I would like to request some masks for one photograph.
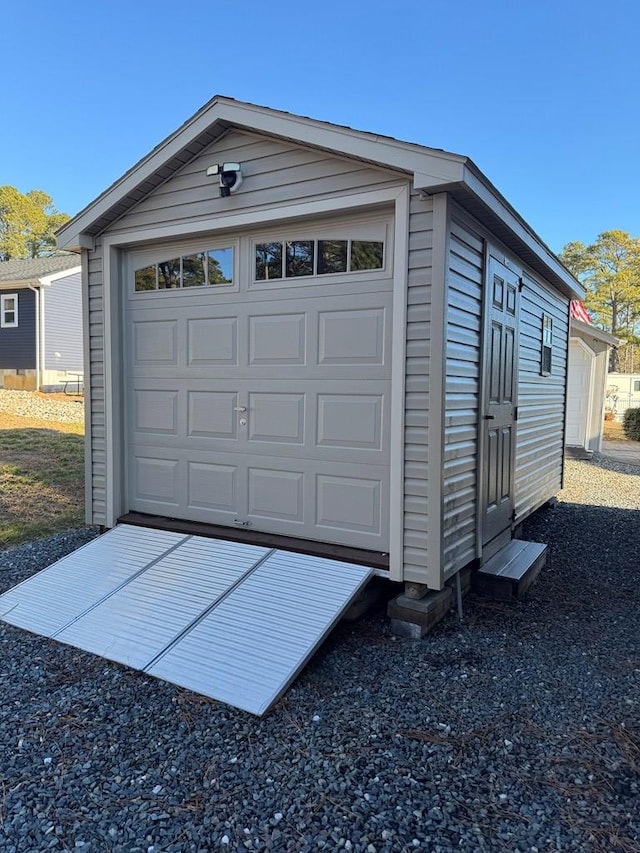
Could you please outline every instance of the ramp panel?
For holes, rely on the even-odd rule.
[[[264,714],[293,681],[338,620],[350,602],[372,574],[373,569],[311,556],[279,551],[269,557],[201,621],[146,670],[150,674],[258,715]]]
[[[55,636],[60,641],[137,669],[143,669],[232,587],[268,553],[269,549],[232,542],[193,537],[140,574]]]
[[[184,534],[123,526],[118,526],[14,587],[0,597],[0,618],[8,623],[41,635],[52,637],[80,614],[94,606],[156,560],[188,538]]]

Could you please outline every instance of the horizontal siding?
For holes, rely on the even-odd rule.
[[[516,520],[523,519],[561,489],[565,408],[565,388],[568,346],[568,300],[544,284],[525,276],[520,305],[518,392],[518,415],[516,439],[516,478],[515,498]],[[543,313],[553,317],[553,343],[551,376],[540,375]]]
[[[427,512],[428,490],[428,454],[427,433],[429,421],[429,381],[433,222],[432,200],[413,195],[410,204],[410,219],[406,337],[407,341],[405,389],[404,478],[404,580],[427,583]]]
[[[82,319],[82,307],[81,274],[79,273],[59,279],[45,289],[45,309],[44,313],[45,339],[45,369],[54,370],[82,371],[84,366]]]
[[[102,242],[98,238],[93,251],[89,253],[88,276],[89,334],[90,365],[85,367],[85,383],[90,382],[91,416],[87,429],[90,433],[91,461],[91,484],[86,486],[91,489],[91,517],[87,520],[94,524],[106,524],[106,464],[105,453],[106,441],[105,418],[104,374],[103,262]]]
[[[36,311],[35,292],[29,289],[3,290],[3,295],[16,295],[18,306],[18,327],[0,327],[0,368],[11,369],[36,369]]]
[[[276,205],[347,194],[367,189],[376,189],[399,184],[398,176],[350,160],[337,158],[323,152],[302,149],[287,142],[262,138],[239,130],[233,130],[212,145],[135,206],[109,230],[109,234],[120,234],[160,225],[176,225],[241,212],[272,209]],[[233,160],[242,164],[243,184],[238,192],[226,198],[220,198],[215,178],[205,175],[209,165]]]
[[[449,231],[445,405],[443,485],[443,570],[445,578],[456,572],[475,557],[476,547],[478,437],[477,422],[478,418],[481,348],[482,300],[484,254],[484,240],[454,216]]]

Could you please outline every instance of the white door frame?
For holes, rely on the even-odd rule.
[[[227,231],[330,213],[343,214],[387,203],[394,203],[393,311],[392,328],[390,463],[390,527],[389,572],[381,573],[397,582],[403,580],[404,478],[404,424],[405,390],[406,327],[408,272],[409,209],[410,190],[407,182],[402,186],[282,206],[268,210],[248,211],[193,222],[144,228],[121,234],[106,234],[103,243],[103,289],[105,413],[105,517],[107,527],[113,527],[124,510],[124,392],[122,355],[124,351],[122,334],[123,300],[120,283],[123,278],[123,251],[135,244]]]
[[[571,383],[570,368],[570,350],[572,343],[576,342],[586,354],[589,359],[589,366],[588,381],[589,385],[586,416],[581,426],[581,435],[582,441],[580,445],[587,450],[588,436],[588,431],[592,422],[594,387],[594,374],[596,358],[596,354],[580,337],[571,336],[569,339],[569,350],[567,362],[567,369],[569,373],[569,384]],[[567,419],[568,417],[568,404],[567,406]]]

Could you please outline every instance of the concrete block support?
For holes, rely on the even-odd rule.
[[[441,621],[451,608],[453,600],[453,590],[449,587],[445,587],[442,591],[432,592],[420,599],[413,599],[403,594],[391,600],[388,605],[387,614],[391,621],[391,631],[398,636],[418,639],[424,636],[436,625]]]

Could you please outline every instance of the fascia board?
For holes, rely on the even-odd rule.
[[[610,333],[592,325],[584,323],[576,319],[571,318],[570,326],[572,331],[575,331],[586,337],[591,337],[601,342],[613,347],[617,347],[621,345],[622,341]]]
[[[53,273],[47,276],[44,276],[39,279],[39,283],[45,286],[49,286],[55,281],[80,273],[82,268],[80,265],[74,267]]]
[[[542,241],[496,189],[492,186],[477,168],[468,160],[465,170],[464,184],[475,194],[478,199],[506,224],[508,228],[538,256],[557,278],[561,280],[565,286],[571,293],[571,298],[578,299],[584,299],[585,292],[583,287],[561,263],[553,253]]]
[[[31,287],[36,287],[40,286],[40,279],[21,279],[23,280],[7,281],[0,282],[0,290],[10,290],[23,289]]]

